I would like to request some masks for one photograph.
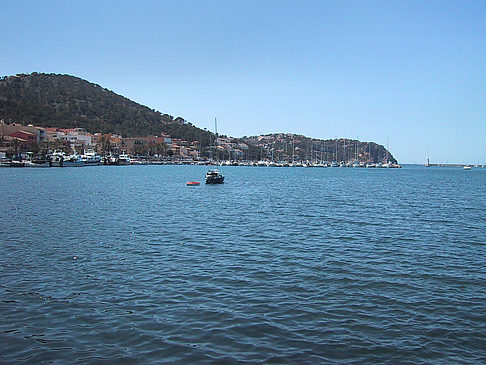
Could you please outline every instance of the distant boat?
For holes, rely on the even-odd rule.
[[[187,182],[186,185],[189,186],[198,186],[201,184],[197,181],[193,181],[191,182]]]
[[[28,160],[24,161],[25,167],[50,167],[50,160],[44,156],[36,156],[31,152],[27,152],[27,159]]]
[[[131,160],[129,155],[125,153],[123,153],[118,156],[118,161],[119,165],[129,165],[131,164]]]
[[[11,161],[9,166],[12,167],[25,167],[25,162],[21,161],[13,160]]]
[[[81,156],[77,154],[75,154],[68,156],[64,156],[64,158],[62,162],[62,166],[65,167],[81,167],[86,165]]]
[[[471,166],[466,165],[466,166],[463,167],[463,170],[471,170]]]
[[[50,158],[50,163],[52,167],[63,167],[63,163],[65,156],[66,156],[64,152],[60,150],[54,150],[54,152],[50,155],[49,160]]]
[[[84,154],[81,156],[86,165],[97,165],[101,164],[101,161],[102,157],[98,155],[97,154],[93,149],[86,149]]]
[[[71,155],[66,155],[63,151],[59,150],[55,150],[50,157],[50,165],[54,167],[78,167],[85,166],[86,163],[82,156],[75,153]]]
[[[26,167],[41,168],[50,167],[50,161],[46,160],[43,161],[39,160],[31,161],[33,160],[29,160],[24,162],[24,166]]]

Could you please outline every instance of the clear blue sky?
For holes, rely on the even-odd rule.
[[[486,1],[210,1],[36,1],[4,0],[0,2],[1,26],[0,75],[36,72],[71,74],[101,85],[144,105],[175,116],[181,116],[199,126],[212,129],[214,117],[218,117],[218,131],[236,137],[275,132],[291,132],[317,138],[349,137],[386,144],[388,136],[391,151],[400,162],[424,162],[428,151],[432,162],[482,163],[486,157]]]

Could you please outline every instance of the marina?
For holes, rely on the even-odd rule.
[[[198,160],[186,159],[166,159],[152,158],[145,156],[137,156],[133,157],[127,154],[102,156],[95,154],[93,151],[86,155],[68,155],[55,150],[52,154],[40,157],[38,161],[44,161],[43,167],[67,167],[96,166],[103,165],[107,166],[120,165],[196,165],[219,166],[271,167],[302,167],[325,168],[329,167],[352,168],[401,168],[400,164],[380,163],[354,163],[319,161],[313,162],[305,161],[295,162],[263,160],[258,161],[240,160],[221,160],[202,159]],[[32,159],[28,155],[12,158],[0,157],[0,167],[24,167]],[[40,162],[33,166],[41,167]]]
[[[219,167],[237,166],[250,167],[261,167],[330,168],[402,168],[400,164],[387,162],[379,163],[375,163],[367,161],[340,161],[342,162],[318,160],[310,161],[306,160],[300,161],[254,160],[224,160],[175,158],[143,156],[133,156],[127,153],[117,154],[111,154],[103,156],[98,154],[92,149],[88,149],[86,153],[82,154],[73,153],[69,155],[60,150],[55,150],[47,155],[35,155],[31,152],[24,153],[16,156],[8,157],[4,154],[0,154],[0,167],[76,167],[97,166],[102,165],[107,166],[130,165],[201,165]],[[424,167],[433,167],[462,168],[466,170],[473,168],[485,168],[486,164],[439,164],[427,162]]]
[[[403,166],[398,164],[362,163],[349,163],[323,162],[312,163],[308,162],[291,162],[283,161],[279,162],[271,161],[234,161],[228,160],[224,161],[202,160],[197,161],[184,159],[155,159],[135,157],[128,156],[119,162],[118,157],[102,158],[96,163],[88,163],[79,156],[68,156],[63,162],[61,166],[57,157],[52,158],[50,165],[48,160],[47,165],[37,164],[25,164],[30,160],[26,159],[17,160],[5,159],[0,160],[0,167],[65,167],[94,166],[105,165],[103,166],[124,165],[195,165],[218,166],[270,167],[319,168],[393,168],[400,168]],[[431,164],[427,167],[436,167],[459,168],[469,167],[474,168],[486,168],[485,164]]]

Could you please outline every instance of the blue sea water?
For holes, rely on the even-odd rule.
[[[328,363],[486,363],[486,169],[429,168],[410,166],[400,169],[304,168],[224,167],[225,185],[186,187],[186,181],[203,180],[206,168],[197,166],[103,166],[82,168],[0,169],[0,363],[262,363],[305,364]]]

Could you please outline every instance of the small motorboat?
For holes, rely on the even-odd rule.
[[[224,177],[222,173],[217,169],[212,169],[207,172],[205,179],[206,184],[223,184],[224,182]]]
[[[186,185],[189,186],[199,186],[200,184],[201,183],[197,181],[193,181],[191,182],[187,182]]]

